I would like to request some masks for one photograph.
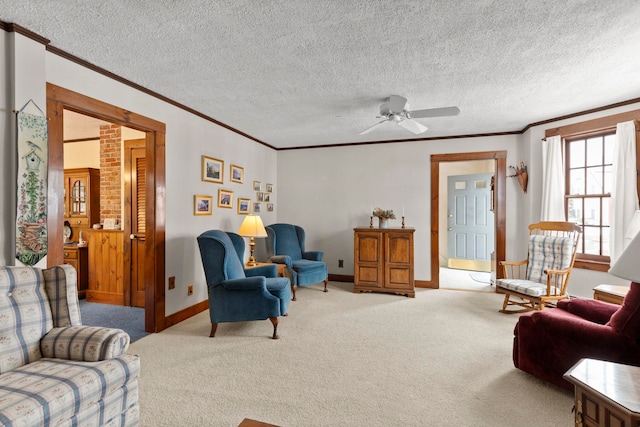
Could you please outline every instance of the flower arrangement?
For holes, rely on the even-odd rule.
[[[382,210],[381,208],[377,207],[372,211],[372,216],[387,220],[392,219],[396,219],[396,216],[393,210]]]
[[[519,165],[514,167],[515,166],[509,166],[509,169],[511,169],[515,172],[511,175],[508,175],[508,177],[517,177],[519,183],[525,194],[527,192],[528,176],[527,167],[522,160]]]

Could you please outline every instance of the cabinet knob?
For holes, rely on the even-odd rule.
[[[69,253],[68,252],[64,252],[64,257],[68,257],[69,255]]]
[[[81,220],[77,220],[77,224],[81,224]]]

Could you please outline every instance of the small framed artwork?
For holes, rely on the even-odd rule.
[[[203,155],[202,158],[202,181],[209,182],[218,183],[223,184],[224,165],[224,161]]]
[[[253,207],[253,211],[257,213],[261,212],[261,203],[258,202],[254,202]]]
[[[266,192],[272,193],[273,191],[273,184],[267,183],[266,186]]]
[[[272,194],[268,193],[263,193],[263,201],[268,202],[270,201],[270,195]]]
[[[269,212],[273,212],[274,210],[274,204],[272,203],[267,203],[267,211]]]
[[[261,182],[259,181],[253,181],[253,187],[254,191],[258,191],[257,192],[261,191]]]
[[[258,192],[257,194],[256,192],[256,200],[259,201],[263,201],[263,194],[262,192]]]
[[[233,191],[221,189],[219,189],[218,192],[218,207],[225,208],[232,208],[233,206]]]
[[[194,195],[194,215],[198,216],[199,215],[212,215],[213,200],[213,196],[199,195]]]
[[[244,179],[244,168],[236,165],[231,164],[230,169],[230,178],[231,182],[242,183],[243,183]]]
[[[237,213],[239,214],[248,215],[250,210],[251,201],[247,198],[238,198]]]

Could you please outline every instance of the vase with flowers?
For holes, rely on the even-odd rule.
[[[371,214],[379,219],[379,228],[387,228],[389,220],[397,219],[393,210],[384,210],[378,207],[376,207]]]

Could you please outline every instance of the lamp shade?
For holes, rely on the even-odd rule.
[[[640,283],[640,264],[638,255],[640,252],[640,211],[636,211],[625,236],[625,248],[614,264],[610,268],[609,273],[615,276],[635,282]]]
[[[256,215],[247,215],[243,221],[238,232],[239,235],[246,237],[267,237],[267,233],[260,217]]]

